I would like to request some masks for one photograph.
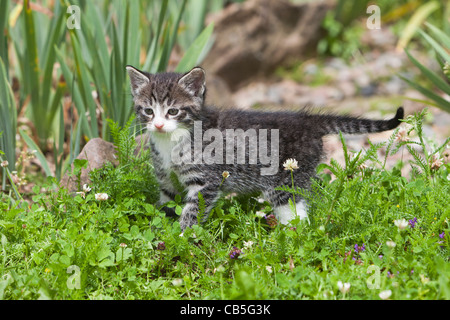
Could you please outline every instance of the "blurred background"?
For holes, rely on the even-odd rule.
[[[424,128],[428,138],[440,142],[450,135],[450,1],[401,0],[359,1],[329,0],[325,1],[279,0],[154,0],[72,1],[44,0],[38,1],[0,0],[0,145],[2,190],[8,190],[6,169],[11,173],[21,191],[25,192],[47,176],[53,176],[59,181],[89,140],[96,138],[111,142],[108,118],[123,127],[132,115],[132,103],[125,66],[130,65],[151,72],[173,71],[184,72],[199,64],[206,70],[208,91],[207,102],[216,106],[252,109],[297,109],[308,106],[337,113],[347,113],[374,118],[385,118],[392,115],[398,106],[403,105],[408,115],[427,107],[430,111]],[[348,137],[349,147],[356,150],[368,145],[368,139],[374,142],[386,141],[389,133],[370,136]],[[343,157],[338,137],[329,137],[326,141],[327,156],[339,159]]]

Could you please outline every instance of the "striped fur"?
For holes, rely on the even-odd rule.
[[[270,112],[235,110],[221,110],[204,104],[206,90],[204,70],[196,68],[185,74],[171,73],[149,74],[128,66],[127,70],[130,76],[136,115],[146,126],[149,132],[153,163],[161,188],[161,204],[173,198],[177,193],[169,176],[173,171],[187,190],[184,207],[180,220],[182,230],[197,223],[199,200],[198,193],[202,194],[206,206],[205,219],[221,194],[230,192],[245,193],[262,192],[265,198],[272,203],[275,212],[285,224],[290,220],[288,209],[289,193],[274,190],[276,186],[291,185],[291,176],[289,171],[283,170],[283,163],[290,158],[296,158],[300,168],[294,172],[295,186],[307,188],[323,155],[322,144],[322,137],[328,134],[345,133],[362,133],[377,132],[394,129],[403,117],[403,108],[399,108],[394,118],[387,120],[373,120],[326,114],[313,114],[306,111],[294,112]],[[279,146],[276,173],[272,175],[261,175],[261,169],[267,163],[245,143],[245,163],[227,163],[225,155],[220,163],[209,164],[200,157],[200,161],[176,163],[173,158],[173,152],[179,148],[188,147],[188,154],[192,159],[206,153],[207,143],[202,143],[200,151],[194,148],[194,121],[202,121],[202,133],[212,128],[222,135],[225,146],[227,129],[255,130],[261,133],[261,129],[278,130],[278,140]],[[297,200],[300,218],[306,217],[306,206],[300,196]],[[227,170],[230,175],[224,182],[221,174]],[[268,137],[266,141],[270,151],[272,140]],[[190,139],[173,139],[176,134]],[[235,144],[233,151],[236,157],[238,149]]]

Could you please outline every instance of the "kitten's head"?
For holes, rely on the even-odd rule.
[[[165,73],[151,74],[139,70],[131,66],[127,66],[126,68],[130,78],[131,90],[133,97],[137,118],[144,123],[149,131],[163,134],[170,133],[180,128],[184,129],[188,129],[192,126],[203,106],[204,102],[206,89],[205,82],[205,73],[203,69],[197,67],[185,74],[173,73]]]

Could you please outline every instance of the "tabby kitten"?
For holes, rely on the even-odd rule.
[[[273,205],[275,214],[280,222],[286,224],[297,215],[301,218],[307,217],[305,200],[296,197],[296,213],[292,212],[288,203],[291,194],[283,191],[275,191],[275,187],[291,184],[290,171],[283,168],[283,163],[290,158],[297,160],[298,168],[294,174],[294,185],[303,188],[309,188],[317,166],[323,154],[323,146],[322,137],[328,134],[345,133],[365,133],[385,131],[396,128],[403,117],[403,108],[398,108],[395,117],[389,120],[373,120],[325,114],[311,114],[305,111],[295,112],[268,112],[237,110],[221,110],[204,104],[206,91],[204,70],[198,67],[184,74],[174,73],[149,74],[131,66],[127,66],[137,118],[145,125],[148,131],[153,163],[160,186],[160,203],[163,204],[173,199],[177,193],[170,176],[173,171],[187,190],[184,207],[180,219],[180,225],[183,230],[197,223],[199,210],[199,192],[203,197],[206,209],[202,218],[206,218],[221,194],[233,192],[242,193],[262,192],[265,198]],[[223,178],[224,172],[229,174],[228,178]]]

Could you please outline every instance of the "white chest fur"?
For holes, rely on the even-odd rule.
[[[172,153],[173,149],[177,143],[177,141],[172,141],[170,134],[164,134],[152,133],[150,136],[153,146],[157,152],[161,160],[162,169],[170,169],[172,162]]]

